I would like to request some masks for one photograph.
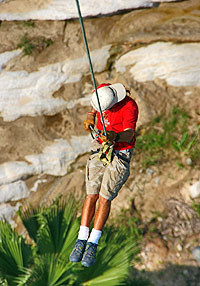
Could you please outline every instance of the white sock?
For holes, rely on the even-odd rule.
[[[101,236],[102,232],[101,230],[97,230],[93,228],[89,238],[88,241],[88,242],[92,242],[93,243],[98,244],[98,242]]]
[[[78,235],[78,239],[83,240],[87,240],[89,235],[89,227],[85,226],[80,226],[79,234]]]

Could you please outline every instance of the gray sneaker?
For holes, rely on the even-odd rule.
[[[83,240],[77,239],[77,240],[74,245],[73,249],[70,255],[69,260],[72,262],[80,262],[82,260],[83,254],[84,253],[87,241],[88,240]]]
[[[86,267],[90,267],[95,263],[96,259],[97,248],[97,244],[90,242],[88,242],[86,246],[86,247],[82,260],[82,265]]]

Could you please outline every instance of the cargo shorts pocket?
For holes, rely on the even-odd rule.
[[[128,178],[130,173],[129,170],[129,163],[122,160],[115,156],[111,164],[109,164],[105,171],[101,188],[100,193],[103,197],[109,200],[113,200],[118,194],[118,193]]]
[[[88,159],[86,167],[86,188],[87,194],[94,194],[98,193],[100,188],[103,176],[104,168],[102,164],[98,159],[98,153],[96,154],[92,154]]]

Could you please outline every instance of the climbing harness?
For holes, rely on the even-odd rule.
[[[100,104],[99,97],[98,95],[96,83],[94,75],[92,63],[91,59],[88,45],[86,35],[85,30],[81,13],[79,2],[80,1],[76,0],[77,10],[78,8],[79,19],[83,36],[84,41],[87,54],[89,62],[90,70],[92,77],[94,87],[97,99],[98,104],[101,117],[102,124],[103,124],[104,133],[105,137],[107,135],[104,122],[102,111]]]
[[[113,150],[114,142],[103,142],[99,152],[98,159],[103,162],[107,165],[112,161],[113,157]]]
[[[107,165],[112,161],[113,157],[113,150],[114,142],[102,142],[101,147],[101,148],[94,152],[92,153],[99,153],[98,155],[98,159],[103,162]],[[98,138],[102,139],[101,138],[101,133],[97,132],[91,125],[89,126],[91,130],[91,135],[93,139]],[[93,136],[95,135],[95,137]],[[94,135],[93,134],[94,132]]]

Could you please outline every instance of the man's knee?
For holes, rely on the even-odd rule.
[[[90,201],[91,203],[95,203],[99,198],[99,194],[90,194],[92,195],[87,195],[86,200]]]
[[[111,205],[111,201],[106,199],[100,195],[99,196],[99,203],[103,205],[107,205],[110,206]]]

